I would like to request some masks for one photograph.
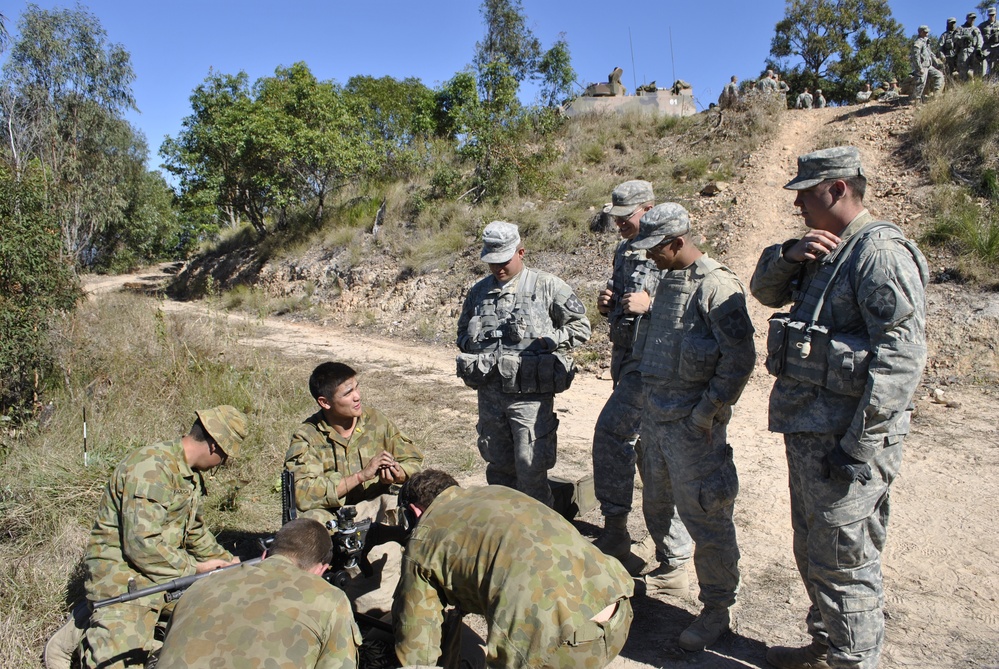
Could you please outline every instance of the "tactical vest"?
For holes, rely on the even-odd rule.
[[[626,314],[621,303],[621,296],[645,290],[654,294],[655,285],[651,291],[647,290],[652,274],[659,271],[647,258],[644,252],[624,248],[615,254],[613,276],[614,305],[608,315],[610,326],[609,338],[614,345],[629,348],[635,343],[637,326],[643,315]],[[621,246],[628,245],[626,240]]]
[[[564,391],[570,386],[575,373],[574,363],[570,357],[560,353],[540,352],[529,350],[545,333],[536,326],[530,306],[537,298],[536,291],[538,272],[526,267],[515,288],[513,308],[508,309],[499,305],[499,292],[491,292],[476,306],[467,326],[468,340],[466,347],[468,351],[457,355],[457,375],[469,386],[475,388],[497,377],[501,378],[503,391],[511,393],[556,393]]]
[[[792,292],[793,307],[789,313],[775,313],[769,320],[766,367],[773,376],[784,375],[796,380],[823,387],[837,394],[858,397],[862,395],[867,385],[867,375],[871,354],[869,338],[866,332],[849,333],[835,332],[819,322],[827,295],[836,278],[857,260],[853,251],[860,241],[879,230],[888,229],[891,234],[890,239],[899,241],[917,259],[918,251],[897,226],[888,222],[876,221],[868,224],[831,252],[804,291],[795,288]],[[805,269],[804,265],[795,284],[800,283]]]
[[[712,273],[718,271],[731,271],[707,256],[702,256],[694,263],[691,271],[669,272],[661,279],[655,302],[655,316],[652,320],[646,337],[645,350],[640,367],[641,374],[667,379],[680,379],[684,384],[705,383],[714,376],[717,363],[720,357],[720,347],[711,332],[709,324],[697,314],[692,313],[691,303],[704,279]]]

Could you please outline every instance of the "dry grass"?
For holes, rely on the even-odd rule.
[[[190,427],[194,410],[218,404],[232,404],[249,414],[251,430],[240,454],[210,482],[205,508],[206,521],[227,545],[245,554],[253,550],[250,538],[275,531],[281,520],[277,481],[290,433],[316,408],[307,388],[308,375],[319,359],[289,359],[271,351],[240,345],[240,337],[252,335],[256,325],[231,323],[216,314],[196,318],[166,314],[143,298],[121,294],[86,303],[59,333],[65,386],[51,391],[52,410],[45,423],[14,435],[4,434],[0,456],[0,586],[5,603],[0,612],[0,656],[4,669],[36,668],[43,643],[65,617],[69,592],[78,592],[79,581],[70,577],[82,556],[100,495],[113,467],[130,451],[147,442],[178,437]],[[382,409],[428,453],[428,463],[461,475],[481,466],[474,448],[474,403],[438,389],[405,370],[364,374],[365,400]],[[90,466],[82,464],[82,409],[87,408]]]

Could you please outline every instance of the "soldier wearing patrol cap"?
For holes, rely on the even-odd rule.
[[[956,38],[957,32],[956,17],[949,17],[946,22],[946,29],[941,35],[938,42],[938,47],[946,68],[946,73],[948,80],[952,83],[956,77],[957,67],[957,43]]]
[[[926,24],[918,27],[918,35],[914,40],[910,52],[910,58],[914,80],[911,98],[913,103],[923,102],[940,92],[943,88],[944,82],[944,74],[937,68],[943,64],[933,52],[929,40],[929,28]]]
[[[792,190],[808,231],[801,236],[765,249],[751,280],[751,292],[763,305],[778,308],[790,305],[789,312],[771,316],[766,367],[776,377],[770,398],[769,430],[783,434],[788,465],[794,556],[811,605],[806,618],[811,644],[801,648],[772,647],[766,660],[779,669],[876,668],[884,639],[883,588],[880,557],[886,539],[890,485],[900,469],[903,440],[909,429],[913,400],[926,359],[925,293],[928,271],[924,257],[896,226],[875,219],[862,204],[867,182],[857,148],[837,146],[798,157],[798,174],[784,188]]]
[[[671,529],[669,521],[674,504],[697,547],[693,558],[703,610],[679,637],[679,646],[688,651],[704,650],[730,628],[730,607],[735,603],[739,582],[739,554],[733,517],[738,481],[731,447],[727,443],[727,427],[734,406],[755,366],[754,329],[747,310],[744,287],[732,271],[702,253],[693,241],[688,212],[677,203],[659,204],[643,216],[633,247],[643,249],[665,274],[660,282],[640,364],[644,393],[640,462],[643,482],[643,512],[659,555],[666,547],[665,540]],[[666,563],[643,577],[647,586],[683,576]]]
[[[576,371],[569,351],[588,340],[591,330],[583,304],[565,282],[549,273],[526,267],[518,226],[504,221],[493,221],[484,228],[481,259],[489,265],[490,275],[473,285],[467,293],[457,325],[457,374],[466,384],[478,390],[478,448],[486,464],[486,482],[513,487],[550,506],[555,504],[546,473],[555,465],[558,421],[554,412],[554,395],[568,388]]]
[[[129,592],[236,563],[240,560],[221,547],[202,521],[200,502],[206,490],[202,472],[219,466],[238,454],[247,433],[247,417],[234,407],[226,405],[196,412],[193,427],[183,437],[146,446],[134,451],[116,467],[102,497],[85,556],[87,572],[86,593],[91,602],[115,597]],[[98,609],[91,617],[81,646],[83,664],[90,669],[142,665],[158,644],[153,635],[160,615],[169,608],[161,594],[134,601]]]
[[[980,77],[981,71],[976,69],[978,65],[978,60],[984,44],[981,33],[974,23],[978,15],[974,12],[969,12],[966,16],[966,22],[955,31],[956,61],[956,70],[960,78],[967,81],[973,79],[977,72]]]
[[[632,248],[631,241],[638,235],[640,218],[655,205],[652,184],[642,180],[630,180],[613,189],[611,214],[623,239],[614,252],[612,278],[597,297],[597,309],[608,318],[612,348],[611,373],[614,389],[596,422],[592,451],[595,493],[604,517],[604,531],[595,543],[605,553],[623,560],[629,556],[631,544],[627,523],[632,504],[636,461],[636,449],[642,412],[642,386],[639,366],[641,359],[636,343],[643,339],[651,316],[652,300],[662,274],[644,250]],[[692,553],[692,541],[674,509],[670,513],[670,528],[660,560],[676,568],[688,563]],[[665,594],[686,596],[688,583],[684,582]]]
[[[987,11],[987,19],[977,26],[983,39],[982,56],[982,75],[994,75],[996,71],[996,64],[999,59],[999,22],[996,17],[996,7],[989,7]]]

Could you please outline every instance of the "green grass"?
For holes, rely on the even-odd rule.
[[[993,270],[999,266],[999,214],[991,205],[980,205],[973,196],[962,189],[941,192],[933,203],[934,213],[933,222],[924,234],[921,240],[929,244],[946,246],[959,255],[974,263],[979,263]],[[971,271],[972,276],[979,273]]]

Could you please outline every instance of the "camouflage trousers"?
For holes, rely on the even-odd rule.
[[[530,666],[545,669],[560,669],[566,667],[577,669],[603,669],[619,654],[627,640],[633,618],[633,612],[629,599],[619,601],[616,612],[606,622],[600,623],[588,620],[574,626],[572,637],[538,663],[530,662]],[[487,667],[491,666],[487,660]]]
[[[902,442],[884,447],[871,463],[874,478],[864,486],[857,482],[849,484],[821,477],[822,458],[840,442],[840,436],[811,433],[784,434],[789,473],[794,556],[811,604],[806,620],[809,632],[815,640],[829,647],[827,660],[830,667],[872,669],[878,665],[884,635],[883,592],[881,553],[885,545],[889,507],[889,487],[899,470],[902,457]]]
[[[656,544],[657,555],[666,548],[668,534],[676,529],[670,515],[674,504],[695,546],[693,561],[699,584],[699,600],[706,605],[727,608],[735,603],[740,578],[738,566],[739,554],[733,517],[734,505],[738,490],[738,479],[731,447],[726,444],[727,422],[715,421],[710,434],[693,425],[687,417],[675,419],[675,409],[660,410],[657,406],[654,389],[645,386],[645,408],[642,423],[642,449],[643,509],[647,526]]]
[[[976,74],[980,75],[980,70],[976,70],[976,66],[975,53],[973,49],[963,49],[956,52],[955,59],[955,74],[962,80],[967,81],[975,78]]]
[[[597,419],[592,446],[592,458],[595,491],[603,516],[626,515],[631,511],[636,467],[636,443],[638,442],[642,408],[642,395],[641,374],[635,370],[619,379]]]
[[[144,666],[149,654],[159,649],[162,643],[155,638],[155,630],[163,608],[163,594],[157,594],[131,602],[112,605],[99,609],[92,614],[81,647],[81,655],[85,669],[118,669],[131,666]]]
[[[913,84],[912,100],[917,102],[925,100],[939,93],[944,88],[944,75],[936,67],[930,67],[925,70],[915,72]]]
[[[554,394],[504,393],[495,381],[478,388],[478,407],[479,417],[477,425],[478,449],[486,464],[486,479],[488,484],[512,487],[551,507],[554,501],[548,480],[548,472],[555,464],[557,452],[557,434],[558,420],[554,412]]]

